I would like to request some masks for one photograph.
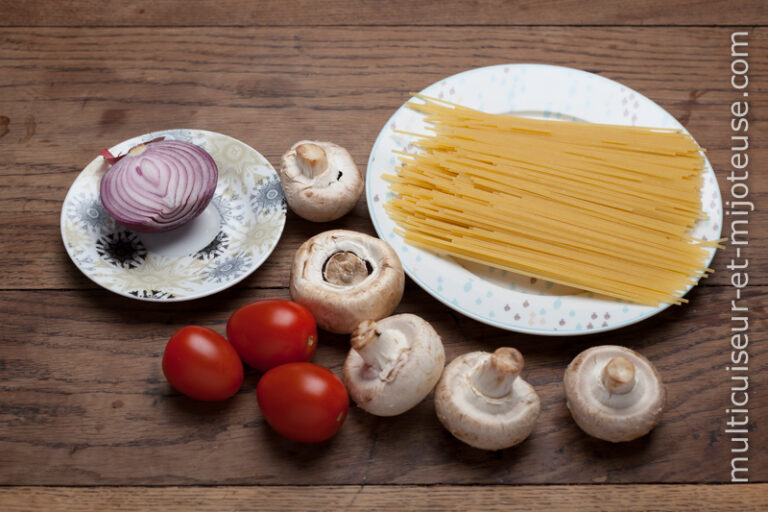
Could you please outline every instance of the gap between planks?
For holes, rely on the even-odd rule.
[[[747,30],[768,27],[768,24],[652,24],[648,25],[640,24],[559,24],[555,23],[485,24],[460,23],[454,24],[439,23],[431,24],[405,24],[401,23],[379,24],[370,23],[352,24],[228,24],[155,25],[137,24],[123,24],[107,25],[94,23],[81,25],[0,25],[0,29],[79,29],[100,28],[163,29],[246,28],[295,28],[300,29],[371,28],[497,28],[601,28],[635,28],[650,29],[689,28],[700,29],[723,28],[735,28]]]

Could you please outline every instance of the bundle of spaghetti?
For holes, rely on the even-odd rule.
[[[397,225],[396,231],[411,245],[502,269],[644,305],[680,304],[687,289],[712,270],[706,268],[712,247],[720,247],[717,241],[698,240],[689,234],[696,223],[704,217],[700,197],[705,162],[700,146],[683,130],[542,120],[487,113],[417,94],[424,103],[409,102],[410,107],[424,115],[428,134],[398,132],[415,138],[413,153],[397,151],[400,161],[395,175],[386,175],[393,197],[384,206]]]

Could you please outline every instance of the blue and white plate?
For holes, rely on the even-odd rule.
[[[230,287],[248,276],[264,262],[276,245],[282,233],[286,217],[286,205],[278,175],[272,166],[259,152],[242,142],[226,135],[202,130],[175,129],[149,133],[130,139],[109,149],[113,155],[123,154],[136,145],[159,137],[190,142],[199,145],[211,154],[219,168],[219,178],[214,196],[208,208],[190,223],[174,231],[156,234],[135,233],[118,224],[104,209],[99,198],[100,179],[108,167],[102,156],[96,157],[78,176],[66,196],[61,213],[61,233],[66,250],[74,263],[87,277],[107,289],[125,296],[142,300],[167,302],[188,300],[206,296]]]
[[[633,304],[467,262],[407,245],[392,229],[396,226],[382,207],[391,195],[383,174],[393,174],[397,161],[392,150],[413,151],[414,137],[395,133],[396,129],[424,134],[425,124],[421,115],[403,106],[391,117],[378,136],[369,159],[366,179],[367,200],[373,223],[380,237],[391,244],[399,256],[407,274],[430,294],[457,311],[482,322],[511,331],[549,335],[575,335],[612,330],[640,321],[664,310],[668,305],[652,307]],[[487,112],[511,114],[538,118],[685,129],[678,121],[654,102],[622,84],[584,71],[556,66],[529,64],[511,64],[475,69],[449,77],[424,89],[421,93]],[[710,218],[697,224],[693,236],[712,240],[720,237],[722,218],[721,197],[714,173],[707,159],[705,178],[701,193],[703,208]]]

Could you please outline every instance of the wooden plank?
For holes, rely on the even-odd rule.
[[[386,510],[415,511],[481,510],[511,512],[528,512],[532,510],[546,510],[550,512],[573,512],[577,505],[579,512],[596,512],[619,509],[624,512],[684,512],[759,512],[768,508],[768,484],[746,485],[612,485],[590,486],[390,486],[234,487],[97,487],[93,488],[25,487],[0,489],[0,504],[5,512],[25,512],[29,510],[46,510],[50,512],[99,512],[116,509],[127,512],[161,511],[165,512],[188,511],[258,510],[263,511],[311,510],[321,512]]]
[[[99,287],[80,272],[70,259],[62,243],[59,225],[60,211],[51,211],[44,213],[46,209],[60,209],[66,190],[61,189],[61,200],[52,201],[28,199],[23,196],[16,200],[3,201],[5,211],[0,213],[0,238],[4,250],[14,255],[12,259],[0,259],[0,289],[93,289]],[[313,235],[329,229],[350,229],[375,235],[365,204],[361,203],[348,215],[331,225],[308,222],[289,212],[284,232],[275,249],[263,265],[236,287],[241,288],[288,288],[290,268],[295,252],[302,243]],[[25,227],[19,231],[19,224]],[[35,212],[30,214],[18,212]],[[22,190],[28,187],[18,187]]]
[[[570,338],[547,338],[509,333],[476,322],[453,312],[415,287],[410,287],[398,311],[418,314],[433,324],[444,340],[448,360],[469,350],[489,350],[505,344],[518,347],[526,357],[525,378],[535,386],[542,400],[542,413],[532,437],[514,449],[490,453],[472,449],[454,439],[436,420],[431,397],[401,417],[377,418],[354,407],[339,434],[329,442],[305,446],[283,439],[269,429],[260,416],[254,392],[259,375],[249,370],[240,393],[226,403],[200,403],[184,398],[170,388],[161,374],[160,363],[165,342],[177,328],[189,323],[207,325],[222,333],[229,313],[251,300],[288,296],[285,290],[232,290],[188,303],[156,304],[133,301],[102,291],[0,291],[0,324],[4,325],[0,358],[0,485],[28,485],[355,484],[640,483],[729,482],[731,440],[724,432],[730,389],[730,314],[731,288],[721,287],[695,290],[691,307],[672,308],[644,322],[612,333]],[[634,442],[616,445],[586,437],[570,419],[561,390],[562,373],[570,360],[588,346],[608,343],[628,345],[640,351],[658,366],[668,389],[668,406],[662,423],[652,434]],[[768,385],[768,344],[751,344],[749,383],[755,394],[749,405],[750,425],[757,426],[768,421],[768,403],[756,392]],[[750,307],[750,337],[757,341],[766,335],[768,287],[750,287],[740,301]],[[348,338],[322,332],[315,361],[339,373],[348,345]],[[768,458],[759,455],[768,442],[764,428],[750,432],[750,481],[768,482]]]
[[[411,92],[460,70],[503,62],[536,61],[572,66],[596,72],[640,90],[677,116],[708,150],[722,187],[728,186],[730,102],[738,99],[728,87],[730,28],[577,28],[455,27],[449,31],[433,28],[372,27],[363,31],[350,28],[312,28],[76,29],[4,29],[0,35],[0,119],[9,119],[0,136],[0,240],[11,257],[0,260],[0,287],[8,289],[65,289],[94,287],[68,260],[59,239],[58,224],[61,202],[76,174],[100,149],[135,135],[163,127],[180,126],[205,128],[234,135],[257,148],[274,164],[292,142],[302,137],[333,140],[349,148],[362,170],[379,129]],[[328,225],[309,224],[291,216],[283,239],[268,263],[242,286],[286,286],[288,265],[297,246],[310,235],[333,226],[373,232],[362,202],[352,216]],[[759,208],[751,219],[750,262],[755,283],[768,284],[767,212]],[[751,58],[755,102],[766,96],[768,54],[756,51]],[[750,156],[754,170],[768,162],[764,140],[753,136]],[[755,202],[768,195],[768,177],[754,171],[749,181]],[[755,29],[751,33],[753,48],[766,47],[768,30]],[[727,285],[729,274],[718,271],[705,285]],[[731,258],[722,251],[713,264],[721,270]]]
[[[362,31],[351,28],[315,29],[273,28],[249,29],[4,29],[0,69],[4,77],[0,108],[8,119],[3,162],[18,168],[34,162],[37,173],[76,169],[86,163],[98,148],[140,133],[176,124],[225,131],[256,147],[273,162],[297,136],[333,136],[351,149],[357,162],[365,162],[375,136],[391,114],[408,98],[408,94],[454,73],[481,66],[510,62],[540,62],[580,68],[610,77],[640,91],[670,111],[710,150],[729,148],[729,138],[722,133],[730,119],[729,102],[738,98],[728,84],[730,29],[660,28],[490,28],[458,27],[449,31],[427,27],[416,33],[407,28],[387,27]],[[766,53],[754,50],[752,61],[755,102],[765,90]],[[766,31],[754,30],[751,35],[755,49],[766,43]],[[62,162],[62,150],[74,157]],[[712,72],[722,68],[722,77]]]
[[[12,257],[0,259],[0,289],[92,289],[98,287],[80,272],[71,261],[62,243],[59,225],[61,203],[74,177],[73,173],[53,174],[41,185],[36,176],[17,176],[5,178],[8,188],[0,186],[3,208],[0,212],[0,239],[5,250]],[[297,249],[306,239],[325,230],[340,228],[376,235],[363,197],[352,213],[333,223],[310,223],[289,212],[284,232],[276,248],[264,264],[237,287],[288,287],[291,262]],[[749,245],[743,249],[739,261],[744,257],[749,259],[750,283],[768,285],[768,210],[758,208],[749,218]],[[720,286],[729,284],[732,273],[725,268],[735,256],[733,248],[717,251],[711,267],[717,270],[709,278],[702,280],[700,286]],[[768,193],[761,190],[768,187],[768,178],[754,182],[750,199],[760,205],[768,199]],[[768,150],[754,151],[755,160],[768,161]],[[725,218],[723,236],[728,237],[730,232],[729,218]],[[725,182],[725,174],[720,173],[721,181]]]
[[[576,0],[552,0],[544,2],[525,0],[482,2],[468,2],[457,0],[411,2],[404,0],[389,0],[385,6],[373,0],[330,0],[320,3],[304,0],[288,3],[277,0],[262,0],[255,2],[240,0],[226,0],[199,2],[172,0],[127,3],[114,0],[101,1],[83,0],[54,3],[38,0],[17,1],[1,0],[0,5],[0,26],[212,26],[339,25],[579,25],[724,25],[765,24],[768,20],[765,6],[758,0],[737,0],[726,3],[713,0],[700,0],[684,3],[649,0],[640,3],[627,0],[584,3]]]

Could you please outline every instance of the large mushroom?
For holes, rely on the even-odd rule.
[[[428,322],[413,314],[398,314],[378,321],[366,320],[359,324],[351,336],[351,349],[344,364],[343,377],[350,395],[359,407],[374,415],[389,416],[401,414],[421,402],[433,389],[441,376],[445,360],[444,348],[440,337]]]
[[[454,359],[445,369],[435,392],[435,405],[438,418],[445,428],[460,440],[476,448],[487,450],[498,450],[514,446],[527,438],[532,431],[540,412],[540,401],[533,387],[519,376],[524,364],[523,356],[517,349],[502,346],[492,353],[478,351],[465,354]]]
[[[644,357],[635,351],[621,346],[605,345],[590,348],[582,352],[569,364],[564,377],[564,385],[568,408],[579,427],[591,436],[611,442],[620,442],[633,440],[646,434],[660,421],[665,403],[666,393],[661,377],[653,365]]]
[[[362,176],[349,153],[345,148],[329,142],[303,140],[294,144],[283,156],[279,173],[286,200],[290,208],[298,215],[310,221],[317,222],[331,221],[340,218],[353,208],[361,195],[364,186]]]
[[[348,334],[364,320],[378,320],[391,314],[400,302],[404,288],[404,274],[400,261],[393,249],[383,240],[362,233],[346,230],[331,230],[319,234],[306,241],[296,253],[291,269],[290,292],[292,299],[308,308],[321,328],[335,333]]]

